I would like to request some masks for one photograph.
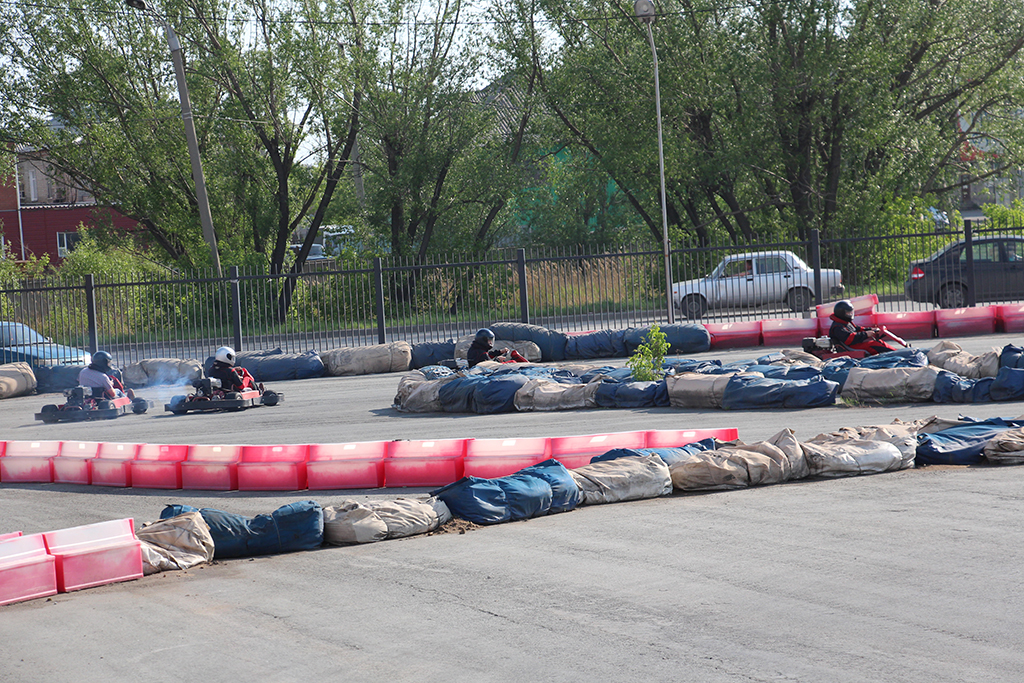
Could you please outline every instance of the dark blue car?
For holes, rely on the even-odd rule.
[[[76,348],[58,344],[21,323],[0,321],[0,363],[25,362],[38,366],[69,365],[88,365],[92,358],[89,352]]]

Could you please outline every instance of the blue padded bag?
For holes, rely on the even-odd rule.
[[[1024,398],[1024,369],[1012,367],[1001,367],[990,388],[991,396],[991,400],[996,401],[1019,400]]]
[[[690,455],[707,450],[715,449],[715,441],[712,437],[692,443],[676,447],[648,448],[619,448],[610,450],[603,454],[593,457],[590,462],[593,463],[625,457],[642,457],[650,455],[657,455],[669,466],[686,458]]]
[[[504,489],[492,479],[474,477],[464,477],[453,483],[432,491],[431,495],[437,497],[445,503],[453,515],[478,524],[487,525],[509,521],[511,515]]]
[[[1000,367],[1007,367],[1020,369],[1024,367],[1024,347],[1007,344],[1002,350],[1000,354]]]
[[[915,460],[919,464],[936,464],[969,465],[976,464],[982,461],[984,448],[987,442],[1001,433],[1024,424],[1024,421],[999,418],[993,418],[952,427],[935,433],[919,434]]]
[[[550,459],[520,470],[517,474],[526,474],[542,479],[550,485],[552,492],[552,497],[549,513],[567,512],[575,508],[582,501],[582,495],[574,479],[569,471],[559,460]]]
[[[198,509],[209,527],[215,546],[215,558],[246,557],[314,549],[322,546],[324,524],[322,507],[314,501],[303,501],[282,506],[270,514],[263,514],[250,518],[237,514],[209,508]],[[194,507],[183,505],[167,505],[161,513],[161,520],[187,512],[197,511]]]
[[[627,355],[626,347],[623,339],[624,331],[620,330],[602,330],[568,337],[565,349],[566,359],[622,358]]]
[[[515,521],[545,515],[550,511],[553,498],[553,491],[551,485],[544,479],[527,472],[520,472],[493,480],[504,492],[509,514],[509,521]]]
[[[473,410],[479,414],[489,414],[509,412],[515,412],[514,399],[517,391],[531,379],[525,375],[509,373],[499,375],[494,373],[484,382],[477,383],[473,390]]]
[[[806,408],[833,405],[839,390],[838,383],[827,381],[821,376],[805,380],[781,380],[745,375],[736,375],[729,380],[723,393],[722,404],[723,409],[797,408]]]

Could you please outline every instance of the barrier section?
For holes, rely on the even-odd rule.
[[[53,458],[53,483],[87,484],[91,484],[91,461],[97,456],[100,446],[100,442],[72,441],[64,441],[59,454]]]
[[[441,486],[459,480],[464,474],[464,459],[469,438],[425,441],[392,441],[388,443],[386,456],[384,461],[385,477],[385,487],[395,487]]]
[[[101,443],[96,458],[91,461],[91,481],[93,485],[121,487],[132,487],[131,475],[132,471],[131,464],[136,457],[143,444],[139,443]]]
[[[502,477],[543,461],[549,458],[549,439],[545,437],[533,438],[487,439],[471,439],[467,445],[464,463],[464,476],[474,476],[486,478]]]
[[[935,310],[928,311],[894,312],[875,313],[875,322],[876,326],[883,326],[901,338],[922,339],[929,339],[935,336]]]
[[[238,466],[238,489],[252,491],[293,491],[307,489],[307,471],[308,445],[243,445]]]
[[[217,490],[237,490],[238,486],[237,467],[242,447],[238,445],[190,445],[187,458],[181,462],[182,489]]]
[[[126,518],[42,533],[47,550],[55,559],[58,592],[64,593],[105,584],[141,578],[143,574],[141,542],[135,537],[132,518]]]
[[[854,316],[863,315],[869,315],[875,313],[875,308],[878,303],[878,298],[877,294],[868,294],[848,299],[854,307]],[[835,305],[840,300],[835,300],[830,302],[821,304],[816,306],[816,317],[828,317],[832,315]]]
[[[761,321],[748,321],[746,322],[724,323],[707,323],[703,325],[711,336],[711,349],[739,348],[759,346],[761,342]]]
[[[997,329],[1007,333],[1024,333],[1024,304],[996,305],[996,313]]]
[[[312,490],[380,488],[384,486],[384,460],[389,442],[384,441],[322,444],[309,444],[307,468],[307,487]]]
[[[15,538],[19,538],[23,535],[21,531],[15,531],[17,532],[12,532],[0,534],[0,542],[1,542]]]
[[[937,332],[939,337],[991,334],[995,332],[996,326],[996,315],[994,306],[948,309],[939,309],[935,311]]]
[[[649,430],[646,434],[646,448],[666,448],[682,446],[708,438],[714,438],[720,441],[731,441],[738,438],[738,430],[734,428],[714,428],[710,429]]]
[[[43,534],[33,534],[21,537],[21,532],[15,532],[19,535],[9,538],[0,537],[0,605],[8,604],[53,595],[58,592],[55,558],[47,552]]]
[[[875,326],[875,314],[867,314],[855,315],[853,319],[853,323],[859,326],[868,328]],[[828,336],[832,321],[827,317],[817,317],[818,325],[818,336]]]
[[[145,444],[140,447],[135,460],[129,463],[131,475],[131,487],[136,488],[149,488],[174,490],[182,488],[181,464],[187,456],[189,446],[182,444]]]
[[[816,318],[807,318],[803,319],[770,319],[762,321],[761,331],[763,346],[788,346],[792,345],[800,348],[802,340],[806,337],[813,337],[817,334],[818,323]]]
[[[647,431],[631,431],[602,434],[556,437],[550,437],[550,457],[559,460],[567,469],[573,469],[590,463],[591,458],[617,448],[644,448],[647,444]]]
[[[52,459],[60,453],[62,441],[7,441],[4,456],[0,460],[0,481],[7,483],[53,483],[53,470]]]

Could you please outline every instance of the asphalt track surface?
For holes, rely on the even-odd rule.
[[[223,562],[0,608],[0,680],[6,682],[208,681],[640,681],[858,683],[1016,682],[1024,680],[1024,530],[1024,467],[936,467],[840,480],[810,480],[773,486],[580,508],[574,512],[452,534]],[[274,384],[287,395],[283,405],[234,414],[173,416],[161,411],[96,423],[44,425],[31,416],[56,396],[7,399],[0,404],[0,438],[201,443],[296,443],[405,438],[547,436],[641,429],[737,426],[743,441],[761,440],[788,426],[802,439],[834,428],[938,415],[1017,416],[1024,412],[1022,403],[828,408],[745,412],[662,409],[490,415],[403,415],[391,409],[397,374]],[[166,503],[183,503],[252,515],[311,498],[326,506],[348,499],[378,499],[425,494],[425,489],[272,493],[153,491],[61,485],[0,484],[0,531],[37,532],[122,517],[154,521]],[[957,340],[975,354],[1019,339],[997,335]],[[756,357],[769,349],[745,349],[699,356],[729,360]],[[139,392],[162,403],[173,392]]]

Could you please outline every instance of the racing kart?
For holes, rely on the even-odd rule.
[[[153,406],[153,402],[137,397],[121,396],[111,399],[94,395],[93,388],[78,386],[65,390],[66,403],[59,405],[52,404],[44,405],[39,413],[35,414],[35,419],[48,423],[105,419],[113,419],[129,412],[141,415]]]
[[[802,339],[802,350],[813,355],[822,360],[829,360],[833,358],[846,357],[857,359],[863,359],[869,355],[867,351],[850,348],[842,344],[837,344],[828,336],[808,337]],[[892,340],[905,348],[911,346],[904,340],[882,326],[872,328],[877,332],[879,341]]]
[[[214,378],[203,378],[193,382],[194,392],[189,395],[174,396],[165,406],[165,410],[177,415],[195,411],[238,411],[257,406],[274,406],[284,400],[284,394],[267,389],[260,384],[253,388],[247,388],[239,392],[223,390],[220,379]]]

